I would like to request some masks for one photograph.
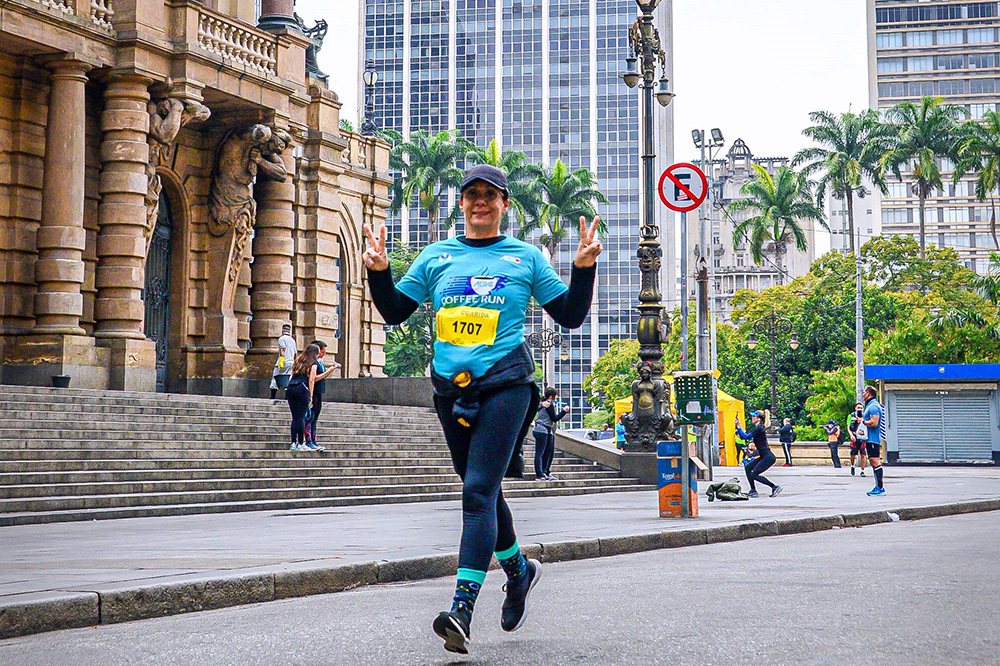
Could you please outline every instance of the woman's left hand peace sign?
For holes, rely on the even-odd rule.
[[[595,265],[598,256],[603,251],[603,247],[597,236],[597,229],[600,223],[600,216],[595,216],[592,224],[588,227],[586,217],[580,216],[580,241],[576,256],[573,264],[579,268],[587,268]]]

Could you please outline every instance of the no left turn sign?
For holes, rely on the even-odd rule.
[[[658,186],[659,195],[662,202],[669,208],[678,212],[686,212],[696,209],[706,198],[708,185],[704,173],[695,165],[688,163],[678,163],[667,168],[661,176]]]

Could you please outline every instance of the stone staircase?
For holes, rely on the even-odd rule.
[[[293,452],[288,450],[289,411],[284,401],[199,396],[0,386],[0,526],[46,522],[260,510],[281,510],[365,504],[460,499],[461,487],[432,409],[325,402],[317,440],[328,448],[323,452]],[[650,489],[596,464],[558,452],[552,470],[558,481],[510,480],[503,483],[506,497],[577,494]],[[529,435],[525,452],[528,479],[532,478],[532,440]]]

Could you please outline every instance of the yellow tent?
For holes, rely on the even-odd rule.
[[[735,466],[739,464],[737,454],[734,418],[738,418],[742,428],[745,428],[744,402],[735,398],[722,390],[717,391],[719,435],[720,449],[720,459],[722,465]],[[629,397],[615,401],[615,423],[623,413],[632,412],[633,397]],[[671,389],[671,404],[673,409],[674,395]],[[672,377],[664,377],[667,381],[672,383]],[[619,440],[617,445],[621,446],[624,442]]]

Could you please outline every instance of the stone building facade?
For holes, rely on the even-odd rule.
[[[316,47],[294,18],[294,0],[262,0],[259,18],[254,0],[9,0],[0,9],[0,383],[49,385],[52,375],[70,375],[74,387],[244,395],[266,392],[282,323],[291,322],[299,344],[323,338],[348,377],[379,375],[384,364],[382,324],[363,285],[361,224],[384,220],[388,201],[388,146],[383,142],[339,130],[339,100],[316,75],[307,74],[307,51]]]

